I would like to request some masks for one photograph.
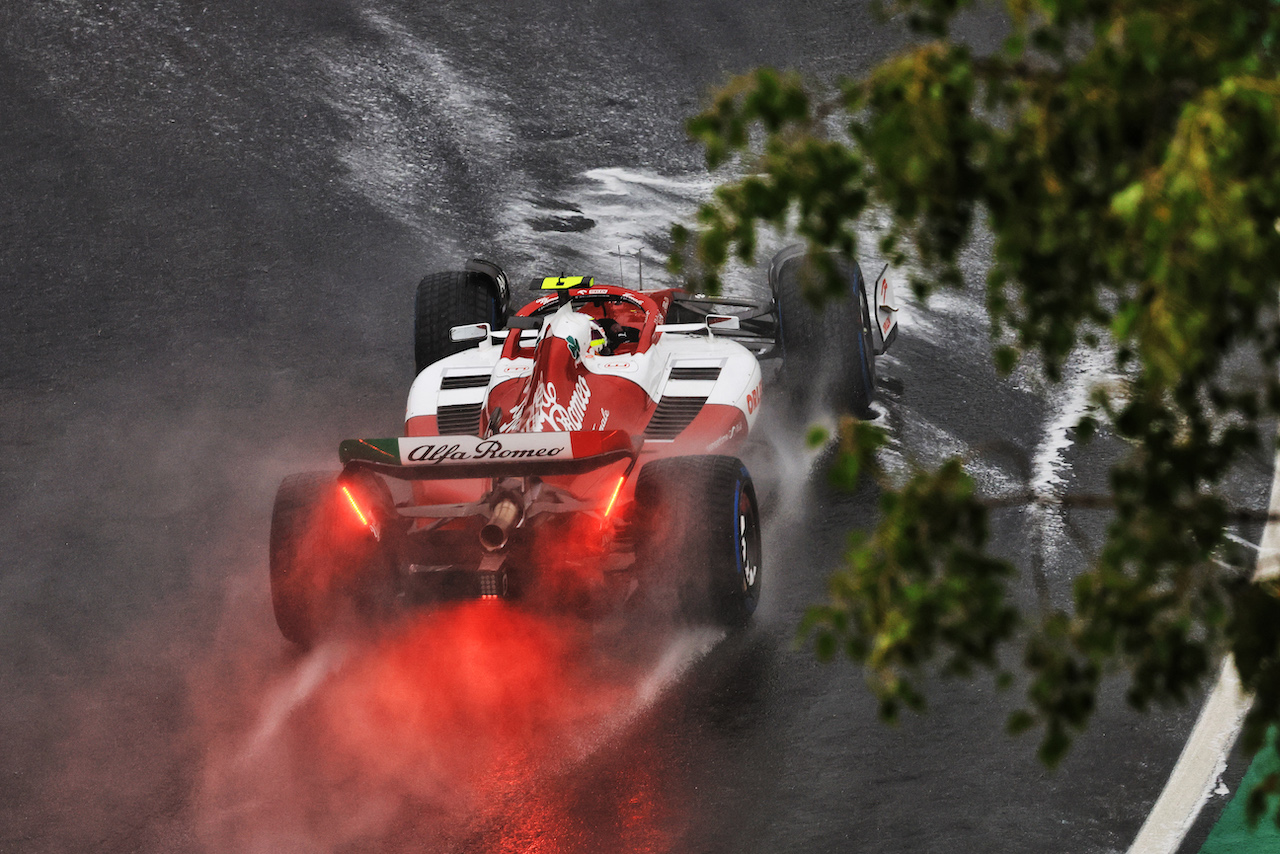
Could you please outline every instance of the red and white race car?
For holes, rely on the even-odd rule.
[[[883,272],[869,289],[857,264],[835,260],[850,293],[818,313],[802,298],[801,283],[815,266],[800,246],[776,255],[769,272],[770,299],[758,301],[687,294],[677,289],[633,290],[581,277],[549,277],[536,282],[544,293],[513,314],[507,275],[489,262],[471,261],[462,271],[430,274],[418,286],[415,331],[418,375],[410,390],[403,437],[343,440],[339,448],[342,472],[292,475],[277,492],[271,528],[270,571],[274,615],[285,638],[306,645],[354,620],[367,621],[409,606],[460,598],[502,598],[537,608],[599,614],[637,603],[670,616],[734,626],[746,623],[760,599],[762,564],[760,510],[751,476],[741,459],[763,406],[775,398],[791,411],[809,412],[815,404],[858,413],[868,410],[875,387],[874,359],[896,336],[892,291]]]

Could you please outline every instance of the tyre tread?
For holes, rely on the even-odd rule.
[[[290,641],[306,647],[314,641],[316,630],[302,575],[304,571],[297,564],[297,556],[303,548],[303,539],[318,521],[324,492],[334,484],[336,475],[326,472],[308,472],[286,476],[278,489],[273,510],[269,541],[269,560],[272,602],[276,622],[283,636]]]
[[[492,291],[487,277],[480,273],[468,271],[447,271],[427,274],[417,286],[415,305],[415,366],[418,373],[436,361],[474,346],[474,342],[456,342],[451,340],[450,331],[453,327],[466,324],[486,322],[499,329],[504,319],[497,317],[496,298]]]
[[[643,526],[646,540],[637,547],[641,564],[656,571],[674,571],[678,577],[665,579],[679,588],[680,609],[686,617],[712,620],[722,625],[734,627],[744,624],[754,608],[731,584],[736,578],[736,557],[731,568],[725,564],[727,542],[716,537],[731,534],[736,544],[736,518],[732,508],[737,484],[746,469],[738,458],[729,456],[701,455],[655,460],[642,468],[637,481],[636,500],[648,517]],[[746,487],[755,503],[754,489],[747,474]],[[728,521],[729,529],[714,530],[718,522]]]
[[[862,416],[868,412],[874,395],[874,353],[869,320],[865,315],[865,293],[856,293],[864,287],[859,266],[837,260],[842,275],[851,282],[849,295],[828,300],[821,310],[812,309],[802,293],[800,274],[807,256],[788,258],[779,268],[773,286],[780,319],[780,333],[783,338],[784,361],[781,375],[794,403],[803,411],[815,404]],[[859,337],[854,346],[847,346],[850,328],[856,329]],[[819,378],[819,388],[814,387],[814,377]]]

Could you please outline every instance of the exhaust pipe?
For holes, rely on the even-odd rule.
[[[509,538],[510,531],[522,521],[523,515],[523,510],[520,504],[509,496],[504,496],[494,506],[489,520],[481,530],[479,536],[481,544],[486,550],[491,552],[504,548]]]

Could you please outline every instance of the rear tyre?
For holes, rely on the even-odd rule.
[[[427,274],[418,285],[415,303],[415,364],[417,373],[442,358],[475,346],[473,341],[453,342],[449,332],[455,326],[478,323],[489,323],[492,330],[505,326],[505,303],[494,277],[478,271],[450,271]]]
[[[365,622],[387,608],[393,597],[395,563],[388,541],[386,522],[394,512],[389,491],[381,478],[368,474],[340,479],[336,474],[313,472],[287,476],[277,491],[272,517],[269,556],[272,603],[277,625],[285,638],[306,648],[339,626],[357,620]],[[381,539],[360,521],[341,489],[346,484],[366,515],[379,529]]]
[[[792,401],[804,418],[812,417],[817,409],[830,409],[839,414],[850,413],[861,417],[869,413],[875,387],[874,342],[861,270],[857,263],[831,256],[847,289],[845,293],[828,299],[821,309],[814,309],[804,297],[803,284],[810,277],[822,275],[810,254],[805,254],[803,245],[781,251],[775,258],[769,275],[778,319],[778,335],[783,347],[782,381]]]
[[[733,457],[708,455],[662,459],[645,464],[638,477],[636,491],[640,537],[637,546],[637,559],[652,592],[678,617],[698,622],[711,622],[728,627],[744,626],[757,607],[761,586],[761,547],[759,513],[752,479],[741,461]]]

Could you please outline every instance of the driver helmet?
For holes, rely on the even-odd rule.
[[[603,329],[595,319],[584,313],[562,310],[555,313],[544,328],[544,334],[549,334],[565,341],[575,359],[579,361],[586,356],[592,356],[603,353],[608,356],[607,337]]]

